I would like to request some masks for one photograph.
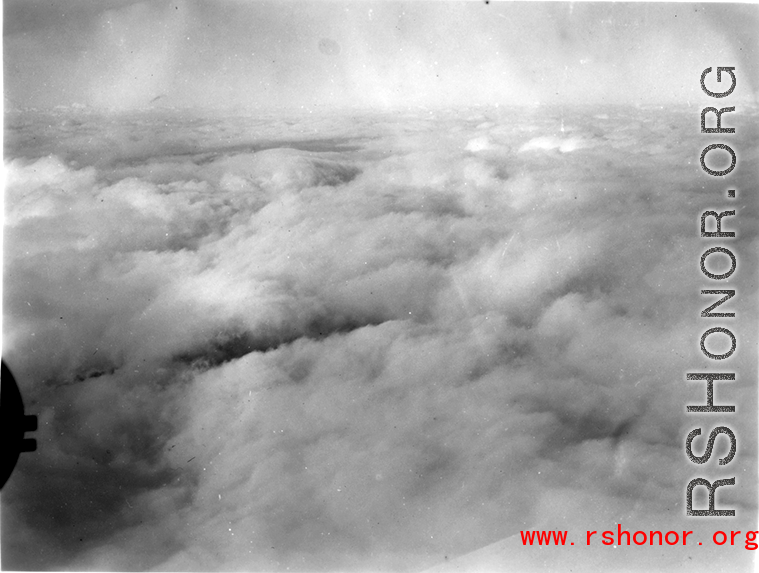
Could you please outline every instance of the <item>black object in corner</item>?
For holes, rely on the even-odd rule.
[[[20,392],[14,377],[3,360],[1,366],[0,415],[0,429],[2,437],[0,453],[0,489],[4,486],[11,474],[17,462],[20,452],[34,452],[37,448],[36,439],[24,437],[25,432],[37,431],[37,416],[24,414],[24,407]]]

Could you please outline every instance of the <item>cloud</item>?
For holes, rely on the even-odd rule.
[[[5,355],[20,380],[28,410],[40,417],[39,452],[23,456],[4,494],[4,565],[19,569],[310,570],[417,570],[530,528],[560,520],[570,530],[620,519],[682,525],[684,486],[690,478],[682,441],[695,422],[684,415],[684,405],[703,396],[684,381],[684,372],[703,364],[698,347],[700,296],[698,214],[709,197],[694,161],[693,117],[670,111],[567,107],[551,111],[490,109],[361,117],[190,118],[167,114],[111,116],[107,131],[100,115],[79,113],[77,130],[48,116],[25,116],[13,133],[6,166]],[[740,285],[742,339],[750,340],[756,290],[749,280],[756,241],[746,183],[739,196],[741,273],[727,283]],[[734,424],[740,443],[737,471],[756,469],[755,423],[742,411]],[[746,383],[717,388],[721,399],[753,404],[756,390]],[[756,509],[748,488],[723,498],[746,515]],[[748,343],[726,365],[750,374],[754,356]],[[741,135],[742,173],[755,158],[755,142]],[[82,133],[95,135],[81,147]]]
[[[184,108],[261,110],[266,109],[402,108],[409,105],[439,106],[484,104],[510,106],[536,103],[666,104],[696,101],[702,92],[690,79],[718,60],[745,70],[736,98],[743,103],[756,103],[756,9],[737,5],[693,8],[665,3],[627,6],[490,3],[435,4],[399,3],[366,4],[309,2],[283,8],[276,3],[217,0],[210,2],[172,1],[137,2],[114,0],[94,4],[73,0],[61,0],[53,6],[38,0],[8,0],[4,47],[9,64],[5,83],[9,107],[21,109],[76,104],[111,110]],[[703,40],[694,46],[695,35]]]

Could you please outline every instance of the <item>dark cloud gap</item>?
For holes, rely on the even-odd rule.
[[[457,218],[463,218],[469,216],[462,204],[457,193],[453,192],[444,192],[431,188],[426,193],[424,189],[420,197],[409,194],[402,188],[385,193],[382,197],[387,212],[403,214],[409,214],[421,211],[431,217],[440,218],[450,217]]]
[[[608,440],[615,446],[626,439],[635,439],[634,427],[637,419],[640,414],[636,413],[621,421],[615,419],[611,419],[600,409],[574,417],[568,416],[566,412],[555,411],[561,424],[552,435],[548,436],[539,454],[549,457],[553,456],[572,445],[587,441]]]
[[[362,149],[362,145],[357,143],[355,138],[327,138],[321,139],[266,141],[251,143],[243,143],[200,150],[196,149],[172,149],[171,147],[162,149],[165,161],[182,160],[189,157],[196,165],[202,165],[210,163],[228,155],[238,153],[253,153],[276,149],[288,149],[316,153],[331,153],[354,152]],[[138,165],[143,163],[151,157],[145,155],[129,158],[130,165]]]
[[[119,367],[115,366],[111,366],[103,369],[97,368],[78,368],[76,373],[69,380],[51,379],[45,380],[44,383],[46,386],[57,387],[71,385],[88,380],[97,378],[108,375],[113,375]]]
[[[78,114],[73,119],[66,114],[39,114],[39,125],[14,126],[16,114],[9,114],[4,143],[6,152],[32,159],[55,154],[65,160],[104,167],[143,167],[160,156],[162,161],[180,163],[189,160],[198,165],[204,165],[231,154],[253,153],[280,148],[320,154],[336,154],[360,151],[377,136],[353,135],[346,137],[291,138],[258,138],[251,140],[251,136],[237,129],[229,137],[237,142],[210,144],[200,139],[198,133],[187,134],[187,126],[172,132],[173,121],[154,131],[151,121],[158,112],[130,114],[120,122],[105,116],[112,127],[104,129],[95,127],[102,118],[100,114]]]
[[[346,334],[370,326],[377,326],[386,322],[387,318],[361,319],[354,317],[343,317],[336,315],[327,315],[312,319],[301,328],[296,325],[266,334],[259,332],[229,332],[220,334],[199,347],[176,354],[172,357],[172,362],[190,365],[195,368],[207,369],[216,367],[254,352],[268,352],[302,339],[318,341],[336,335]]]

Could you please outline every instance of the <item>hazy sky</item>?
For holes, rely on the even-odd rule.
[[[128,0],[86,1],[5,1],[5,104],[15,107],[81,104],[124,109],[153,106],[249,107],[445,105],[467,103],[595,102],[602,103],[686,103],[699,97],[698,75],[707,66],[736,66],[747,85],[742,97],[757,100],[759,8],[753,5],[575,3],[437,2],[261,2],[222,0],[133,2]]]

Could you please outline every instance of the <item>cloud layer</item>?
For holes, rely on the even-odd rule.
[[[653,526],[684,528],[683,491],[693,472],[683,450],[684,437],[695,423],[683,410],[704,392],[684,382],[685,371],[705,367],[698,345],[705,284],[699,270],[698,214],[724,204],[724,193],[699,172],[698,115],[689,112],[567,107],[507,110],[493,108],[386,115],[206,119],[156,114],[9,117],[5,244],[5,356],[19,377],[28,410],[40,416],[39,453],[24,455],[3,496],[3,567],[15,568],[222,570],[417,570],[532,527],[609,528],[622,519]],[[717,388],[718,395],[742,405],[756,403],[755,355],[757,229],[750,194],[757,150],[747,115],[737,137],[742,161],[730,183],[738,189],[740,270],[726,282],[739,288],[740,351],[724,362],[742,373],[743,383]],[[756,490],[746,477],[756,473],[756,425],[747,407],[728,422],[741,440],[736,460],[742,488],[721,494],[720,502],[753,516]],[[749,552],[727,556],[740,564]]]

